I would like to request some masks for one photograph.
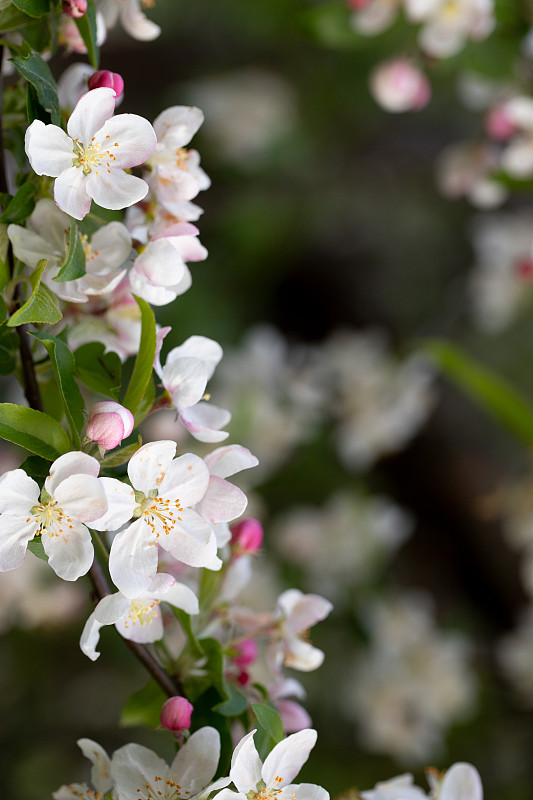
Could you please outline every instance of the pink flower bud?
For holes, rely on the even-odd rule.
[[[112,449],[131,434],[134,426],[134,418],[130,411],[114,401],[104,401],[94,404],[88,415],[88,423],[85,435],[105,450]]]
[[[63,12],[67,15],[74,18],[80,18],[86,13],[87,9],[87,0],[63,0]]]
[[[234,663],[242,667],[248,666],[256,660],[258,653],[258,645],[255,639],[248,638],[244,640],[236,645],[234,649],[237,651],[237,655],[233,657]]]
[[[386,61],[378,65],[372,72],[370,76],[370,90],[374,98],[382,108],[390,112],[401,112],[421,109],[428,103],[431,95],[431,89],[427,77],[409,61],[405,59],[399,58]]]
[[[102,87],[113,89],[117,98],[121,97],[124,91],[124,81],[120,74],[108,71],[109,70],[98,70],[92,74],[88,80],[88,85],[90,90]]]
[[[232,544],[242,553],[252,553],[258,550],[262,543],[263,537],[263,529],[261,524],[256,518],[247,518],[238,523],[231,528],[232,534]]]
[[[484,123],[485,128],[490,137],[498,141],[505,141],[515,134],[517,129],[515,125],[511,120],[507,112],[505,104],[491,108],[485,117]]]
[[[516,274],[520,280],[526,283],[529,283],[533,281],[533,258],[524,257],[515,262],[515,270]]]
[[[163,704],[160,716],[161,725],[171,731],[177,731],[189,729],[191,722],[191,716],[194,709],[193,705],[185,698],[180,696],[175,696],[170,698]]]

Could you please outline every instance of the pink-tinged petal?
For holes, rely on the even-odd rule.
[[[172,584],[159,590],[155,590],[151,587],[150,595],[156,600],[160,600],[183,610],[189,614],[197,614],[199,611],[198,599],[192,590],[185,585],[172,579]]]
[[[92,406],[88,418],[90,422],[96,415],[103,413],[115,413],[119,415],[123,424],[124,438],[128,437],[132,432],[134,425],[134,417],[130,410],[115,401],[102,401],[96,403]]]
[[[72,582],[88,572],[93,562],[94,552],[90,534],[87,528],[79,522],[73,521],[69,524],[65,524],[64,534],[59,533],[43,531],[41,538],[43,546],[49,560],[49,564],[59,577]]]
[[[98,744],[92,740],[85,738],[77,740],[77,743],[85,757],[92,763],[91,774],[91,781],[96,790],[105,793],[111,789],[113,782],[111,778],[110,770],[111,762],[105,750]]]
[[[168,353],[166,361],[167,366],[185,357],[191,357],[203,361],[206,365],[208,372],[208,379],[212,376],[216,367],[223,357],[223,350],[219,343],[206,337],[194,335],[190,337],[181,345],[174,348]]]
[[[89,455],[80,451],[72,451],[61,456],[51,465],[49,475],[46,479],[45,484],[46,491],[53,497],[58,486],[67,478],[76,474],[83,474],[97,477],[100,469],[100,464],[96,459]]]
[[[180,785],[180,797],[190,797],[196,795],[206,788],[216,773],[220,755],[220,735],[214,728],[206,726],[193,733],[182,748],[177,753],[169,769],[168,779],[174,781]]]
[[[104,489],[101,480],[91,475],[72,475],[61,482],[55,491],[54,498],[67,515],[75,520],[88,523],[101,517],[106,513],[108,506]]]
[[[100,631],[102,624],[97,621],[93,612],[88,618],[84,626],[80,639],[80,648],[87,657],[93,661],[95,661],[100,657],[100,652],[96,650],[100,637]]]
[[[262,780],[262,764],[253,739],[255,731],[253,731],[248,734],[239,742],[234,751],[231,762],[230,777],[233,782],[239,791],[245,795],[250,791],[256,791],[257,784]]]
[[[124,617],[131,605],[131,600],[123,595],[120,591],[106,596],[100,600],[94,611],[95,619],[102,625],[107,625],[114,624],[123,617]]]
[[[15,256],[28,266],[34,268],[41,259],[46,258],[48,262],[57,263],[57,255],[52,245],[48,242],[39,234],[27,228],[13,224],[10,224],[7,229],[8,237],[11,242]]]
[[[143,594],[148,588],[157,571],[158,557],[157,547],[149,529],[141,518],[116,535],[111,547],[109,565],[110,574],[113,582],[122,593],[130,598],[136,598]]]
[[[105,147],[114,167],[124,169],[142,164],[153,154],[157,142],[155,132],[149,121],[137,114],[121,114],[108,120],[95,137],[96,143],[102,145],[102,151]]]
[[[62,129],[54,125],[45,125],[41,120],[34,120],[27,130],[25,137],[25,149],[32,168],[39,175],[47,175],[51,177],[57,177],[73,166],[74,155],[73,142]]]
[[[56,180],[54,186],[54,199],[61,210],[78,220],[83,219],[89,211],[91,206],[91,198],[88,194],[86,188],[87,179],[82,170],[76,167],[71,167],[63,172]]]
[[[439,800],[483,800],[483,790],[480,776],[476,768],[467,763],[461,762],[452,765],[446,772],[442,784],[439,796]]]
[[[70,137],[84,146],[88,146],[95,135],[113,115],[115,107],[116,96],[112,88],[102,87],[87,92],[80,98],[69,119],[67,126],[67,130]]]
[[[131,458],[128,467],[128,475],[135,490],[141,491],[147,495],[152,489],[159,489],[172,462],[176,453],[177,445],[175,441],[164,440],[149,443],[141,447]]]
[[[221,478],[226,478],[246,469],[254,467],[258,465],[258,459],[245,447],[238,445],[230,445],[218,448],[208,454],[204,460],[211,474]]]
[[[161,143],[161,148],[176,148],[183,147],[189,143],[204,121],[204,114],[198,107],[174,106],[166,109],[158,115],[153,124],[158,140],[166,139],[165,144]]]
[[[29,522],[26,522],[27,517],[12,516],[8,514],[2,514],[0,517],[0,572],[11,570],[19,567],[24,560],[27,548],[27,543],[33,539],[39,527],[35,519],[31,517]]]
[[[179,499],[182,506],[187,508],[199,502],[203,497],[208,487],[209,479],[209,472],[203,460],[197,455],[188,453],[173,460],[166,471],[164,478],[160,485],[161,496],[172,500]]]
[[[284,659],[283,663],[287,666],[300,671],[313,671],[320,667],[324,660],[324,653],[319,649],[297,637],[285,640]]]
[[[111,763],[111,774],[115,783],[119,800],[126,800],[126,798],[137,798],[139,794],[138,790],[141,786],[144,790],[148,787],[146,794],[152,793],[153,797],[157,797],[158,783],[154,780],[157,775],[164,782],[168,773],[168,765],[148,748],[135,744],[128,744],[114,752]]]
[[[106,477],[99,479],[103,487],[108,505],[108,509],[104,515],[96,519],[91,521],[91,528],[100,531],[115,531],[132,518],[136,504],[134,491],[131,487],[124,483],[115,479]]]
[[[240,516],[246,508],[248,500],[245,494],[238,488],[224,479],[215,476],[211,476],[206,494],[200,504],[200,515],[210,523],[229,522]]]
[[[182,259],[170,242],[164,239],[155,241],[149,242],[144,251],[135,259],[133,271],[143,276],[152,283],[158,286],[175,286],[184,276],[185,265]]]
[[[161,639],[164,634],[164,629],[161,611],[157,602],[145,598],[137,600],[132,600],[129,609],[123,617],[115,623],[116,630],[126,639],[139,643],[152,643]],[[142,614],[142,622],[139,615]]]
[[[333,608],[331,602],[321,596],[313,594],[305,594],[296,589],[289,589],[282,593],[278,599],[278,606],[282,612],[287,618],[286,623],[292,631],[297,632],[304,631],[311,627],[318,622],[326,618]]]
[[[164,537],[160,537],[158,542],[161,547],[166,550],[177,560],[194,567],[204,567],[215,570],[220,569],[222,563],[216,554],[216,538],[207,524],[193,511],[186,509],[180,513],[181,522],[177,523]]]
[[[196,262],[206,260],[208,253],[207,249],[203,246],[195,236],[182,236],[180,237],[171,237],[168,239],[185,261],[189,261]]]
[[[219,430],[230,422],[231,418],[231,413],[225,409],[220,408],[209,403],[201,401],[195,405],[180,411],[180,420],[184,426],[195,439],[202,442],[218,442],[227,438],[230,433]]]
[[[96,231],[91,240],[92,253],[93,261],[88,261],[87,270],[92,276],[122,266],[129,256],[131,249],[131,237],[125,225],[119,222],[111,222]]]
[[[310,752],[316,743],[317,737],[316,731],[312,729],[305,729],[288,737],[276,745],[265,760],[262,770],[262,777],[268,787],[272,786],[275,781],[276,789],[291,783],[309,757]],[[275,780],[281,777],[281,781]]]
[[[171,395],[174,406],[179,410],[192,406],[201,400],[204,394],[208,377],[208,370],[205,362],[196,358],[185,357],[165,366],[162,371],[162,384]]]
[[[307,711],[298,703],[292,700],[280,700],[276,702],[276,706],[282,721],[284,731],[290,733],[299,731],[309,727],[312,722],[311,718]]]
[[[114,210],[122,209],[137,203],[145,197],[148,191],[148,184],[140,178],[126,173],[119,169],[108,169],[104,167],[96,171],[92,171],[86,178],[86,193],[101,207]]]
[[[177,296],[184,292],[176,291],[176,287],[171,287],[167,288],[153,285],[144,277],[140,275],[134,270],[128,276],[132,293],[141,297],[151,305],[160,306],[167,305],[175,300]],[[191,282],[189,280],[189,287]]]
[[[295,797],[298,800],[329,800],[330,794],[322,787],[314,784],[303,783],[299,784],[292,784],[284,786],[279,796],[279,800],[294,800]]]
[[[121,18],[122,25],[125,31],[136,40],[141,41],[151,41],[157,38],[161,32],[161,28],[154,22],[145,16],[136,0],[126,0],[123,6]]]
[[[0,513],[7,513],[13,515],[27,515],[31,508],[37,504],[40,492],[38,484],[21,469],[17,469],[6,472],[0,478]]]

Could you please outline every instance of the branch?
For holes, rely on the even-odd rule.
[[[172,697],[176,695],[183,694],[182,690],[178,683],[173,680],[152,655],[146,646],[121,637],[126,644],[152,676],[168,696]],[[89,572],[89,576],[93,585],[96,595],[100,599],[111,593],[110,588],[103,571],[96,557]]]

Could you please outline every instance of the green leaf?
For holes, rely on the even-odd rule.
[[[39,102],[51,115],[52,123],[59,126],[61,122],[61,117],[57,93],[57,87],[50,69],[44,60],[37,53],[33,52],[25,57],[15,56],[11,60],[20,74],[35,88]]]
[[[7,225],[0,224],[0,291],[3,291],[10,279],[9,265],[8,264],[7,256],[9,244],[9,240],[7,234]]]
[[[12,373],[15,368],[19,346],[19,338],[15,331],[9,329],[5,323],[0,326],[0,374],[6,375]]]
[[[59,282],[63,282],[77,279],[86,274],[86,258],[79,231],[79,227],[77,221],[71,218],[71,222],[68,254],[66,262],[62,266],[58,274],[53,280]]]
[[[138,441],[135,443],[119,449],[115,450],[104,457],[101,463],[102,468],[112,468],[123,465],[128,462],[137,450],[141,447],[142,443],[141,437],[139,436]]]
[[[43,259],[38,264],[30,278],[33,291],[30,297],[11,317],[6,324],[11,327],[27,323],[57,323],[62,317],[57,298],[49,288],[41,283],[41,277],[48,261]]]
[[[19,467],[34,480],[38,483],[41,488],[45,480],[49,475],[50,465],[49,461],[38,456],[28,456]]]
[[[222,715],[222,716],[233,717],[239,716],[247,709],[248,705],[247,698],[230,683],[226,681],[224,684],[224,689],[227,699],[213,706],[213,710]]]
[[[22,12],[14,5],[10,5],[7,9],[0,11],[0,30],[2,33],[22,27],[34,21],[32,18]]]
[[[155,388],[154,381],[150,378],[148,385],[134,416],[135,422],[135,426],[138,426],[146,417],[153,407],[155,399]]]
[[[27,546],[30,551],[36,556],[40,559],[47,562],[48,561],[48,557],[44,549],[40,536],[36,536],[34,539],[29,542]]]
[[[12,0],[13,5],[26,14],[34,18],[37,18],[42,16],[50,11],[50,0]]]
[[[161,709],[163,704],[168,698],[156,681],[151,679],[145,687],[132,695],[127,701],[123,708],[120,719],[120,724],[125,727],[142,725],[154,728],[159,726]]]
[[[172,611],[182,627],[187,637],[189,647],[192,657],[196,660],[204,656],[204,650],[197,638],[193,630],[190,615],[178,608],[173,606]]]
[[[66,432],[59,423],[45,413],[29,408],[10,403],[0,403],[0,437],[50,461],[54,460],[70,450],[70,441]]]
[[[32,212],[35,206],[34,196],[37,188],[32,182],[26,181],[17,191],[14,197],[8,203],[4,211],[0,216],[0,223],[8,224],[13,223],[18,224],[23,223]]]
[[[82,345],[75,351],[76,369],[77,377],[91,390],[118,401],[121,382],[121,362],[119,356],[113,352],[105,353],[105,346],[98,342],[93,342]]]
[[[151,379],[156,349],[156,329],[153,311],[147,302],[134,295],[136,301],[141,311],[141,340],[132,375],[125,395],[121,403],[134,414],[139,406]]]
[[[83,412],[85,405],[83,398],[74,377],[76,364],[74,356],[63,340],[45,333],[32,332],[32,336],[42,342],[48,353],[54,370],[57,384],[60,390],[67,419],[72,435],[73,448],[78,449],[81,445],[80,432],[84,425],[85,419]]]
[[[207,658],[207,662],[203,667],[210,680],[211,685],[215,688],[222,699],[227,699],[227,695],[225,691],[224,666],[224,660],[221,642],[213,638],[205,638],[198,641]]]
[[[269,735],[276,745],[284,736],[283,724],[278,711],[273,706],[265,704],[252,704],[252,709],[256,716],[259,724]]]
[[[441,371],[491,414],[505,427],[519,439],[528,445],[533,444],[533,408],[519,392],[502,378],[476,362],[456,345],[441,341],[431,341],[423,347],[423,351]]]
[[[89,60],[94,69],[98,69],[99,63],[99,48],[97,42],[96,8],[94,0],[88,0],[87,9],[86,13],[80,18],[76,18],[75,22],[78,28],[80,34],[86,46]]]

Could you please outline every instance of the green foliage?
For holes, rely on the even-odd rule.
[[[63,340],[45,333],[35,333],[31,334],[42,343],[46,349],[53,367],[55,378],[60,391],[67,419],[72,435],[72,441],[74,449],[78,449],[81,445],[79,433],[84,424],[85,417],[83,411],[85,404],[82,396],[74,377],[76,365],[75,357]]]
[[[5,323],[0,326],[0,374],[5,375],[11,374],[14,370],[16,365],[16,359],[19,346],[19,338],[15,331],[9,329]]]
[[[123,708],[120,719],[120,724],[125,727],[143,725],[154,728],[160,724],[160,714],[163,703],[167,700],[167,696],[156,681],[152,679],[143,688],[130,696]]]
[[[263,758],[268,754],[275,745],[283,739],[284,734],[282,721],[278,712],[273,706],[265,704],[252,704],[252,709],[257,719],[257,730],[254,739],[259,754]]]
[[[71,218],[71,222],[68,255],[58,274],[53,280],[59,282],[71,281],[82,277],[86,272],[86,257],[81,240],[78,223],[75,219]]]
[[[155,387],[153,379],[150,378],[145,392],[134,415],[135,425],[137,427],[150,412],[154,404],[155,398]]]
[[[99,63],[99,48],[97,42],[96,8],[94,0],[88,0],[87,9],[86,13],[80,18],[75,19],[76,24],[87,49],[87,54],[90,62],[94,69],[98,69]]]
[[[30,477],[38,483],[41,488],[46,478],[49,474],[50,462],[47,460],[38,456],[33,455],[27,457],[20,466],[20,469],[24,470]]]
[[[32,52],[26,57],[17,56],[11,59],[17,70],[34,88],[36,92],[38,101],[43,108],[50,113],[52,123],[59,126],[61,122],[61,116],[57,93],[57,86],[49,67],[43,59],[36,53]]]
[[[10,403],[0,403],[0,437],[17,445],[45,459],[52,461],[70,450],[70,441],[66,432],[57,421],[45,413],[29,408]]]
[[[57,323],[62,317],[57,298],[49,288],[40,282],[47,262],[44,258],[37,265],[30,278],[32,289],[32,293],[30,297],[10,318],[7,323],[8,326],[13,327],[28,323]]]
[[[102,468],[113,468],[127,463],[137,450],[141,447],[142,443],[141,437],[139,436],[138,441],[132,444],[114,451],[105,456],[101,463]]]
[[[141,311],[141,321],[142,325],[141,340],[133,371],[126,393],[122,401],[123,405],[135,415],[151,379],[156,349],[156,330],[155,319],[153,311],[147,302],[138,297],[134,297]]]
[[[24,13],[14,4],[5,9],[0,12],[0,29],[3,33],[20,28],[28,24],[33,23],[33,18]]]
[[[521,394],[503,379],[475,361],[456,345],[442,341],[432,341],[425,345],[423,350],[438,368],[520,440],[528,445],[533,444],[533,408]]]
[[[335,48],[353,48],[357,43],[357,37],[350,24],[350,11],[346,3],[341,1],[319,5],[310,9],[304,17],[304,22],[309,32],[324,45]]]
[[[37,18],[41,17],[50,11],[50,0],[12,0],[13,5],[23,12],[31,17]]]
[[[44,561],[48,562],[48,557],[44,549],[40,536],[36,536],[35,538],[28,543],[28,548],[35,556]]]
[[[247,698],[242,693],[238,691],[234,685],[224,680],[223,688],[227,699],[213,706],[213,710],[222,715],[222,716],[233,717],[239,716],[246,711],[248,704]]]
[[[3,224],[0,224],[0,291],[5,288],[10,278],[10,275],[7,257],[9,245],[9,240],[7,234],[7,225]]]
[[[30,178],[17,191],[15,195],[8,201],[4,211],[0,216],[0,223],[8,224],[11,223],[19,224],[23,223],[32,212],[35,206],[35,202],[34,198],[37,188]]]
[[[80,346],[74,353],[76,364],[76,375],[80,381],[93,391],[118,401],[121,384],[121,362],[119,356],[113,352],[105,353],[105,346],[99,342],[91,342]]]

